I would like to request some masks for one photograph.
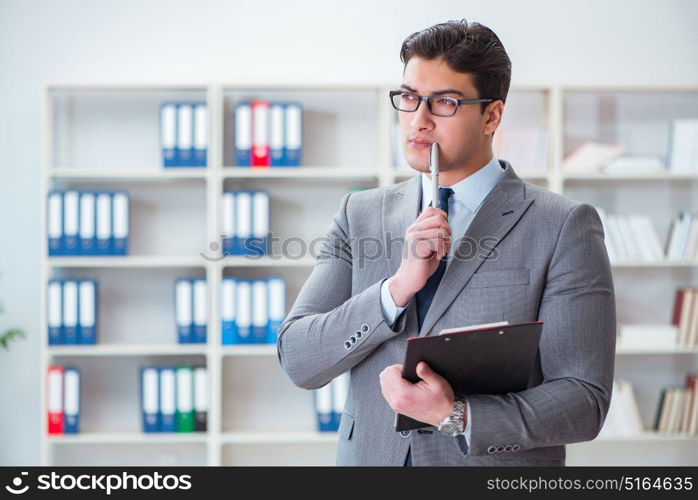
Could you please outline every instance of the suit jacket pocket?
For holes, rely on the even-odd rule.
[[[503,286],[524,285],[530,283],[530,268],[518,268],[516,269],[486,270],[475,273],[472,277],[467,286],[474,288],[479,288]]]
[[[341,418],[338,433],[340,437],[347,440],[351,439],[354,423],[355,417],[346,412],[343,412]]]

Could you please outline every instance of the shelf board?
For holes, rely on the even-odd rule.
[[[316,261],[314,257],[309,255],[293,259],[285,257],[275,257],[265,256],[261,257],[245,256],[231,256],[225,257],[222,261],[224,267],[276,267],[280,268],[297,267],[310,267],[314,266]]]
[[[227,356],[276,356],[277,350],[275,344],[267,344],[263,345],[228,345],[222,346],[223,354]],[[616,355],[632,355],[679,354],[698,355],[698,347],[688,347],[676,346],[678,347],[656,348],[628,348],[618,347],[616,351]]]
[[[88,180],[109,181],[113,180],[132,181],[148,181],[171,180],[194,179],[206,179],[207,175],[207,168],[175,168],[155,170],[154,169],[106,170],[66,168],[55,168],[48,171],[51,178],[56,179]]]
[[[310,167],[273,167],[265,168],[243,167],[224,167],[222,170],[222,178],[227,179],[235,178],[248,179],[317,179],[340,180],[362,180],[366,179],[375,180],[380,176],[380,169],[376,168],[360,167]]]
[[[224,356],[277,356],[277,348],[276,344],[271,344],[247,345],[244,344],[240,345],[224,345],[220,347]]]
[[[47,435],[50,444],[128,444],[206,443],[208,433],[154,433],[150,434],[137,432],[91,432],[86,433],[55,435]],[[335,444],[338,440],[338,432],[298,431],[237,431],[221,433],[220,440],[222,444]],[[574,443],[570,445],[587,445],[597,443],[637,442],[698,442],[698,436],[675,433],[659,433],[651,431],[647,431],[639,434],[598,437],[592,441],[580,443]]]
[[[547,180],[549,176],[549,172],[545,170],[522,170],[516,172],[518,176],[525,180]],[[415,170],[396,169],[394,173],[396,181],[402,181],[407,180],[418,174]]]
[[[126,256],[72,256],[50,257],[48,259],[49,266],[54,267],[104,268],[112,268],[145,267],[149,268],[186,267],[206,267],[206,262],[201,256],[176,256],[156,255],[148,256],[128,255]]]
[[[677,346],[665,347],[650,347],[646,348],[642,347],[624,347],[619,344],[616,350],[616,354],[621,355],[644,355],[681,354],[698,355],[698,347]]]
[[[221,442],[224,444],[246,444],[269,443],[273,444],[286,443],[301,443],[305,444],[322,443],[327,443],[332,444],[338,441],[338,432],[300,431],[296,432],[290,431],[243,431],[241,432],[226,432],[221,435]]]
[[[133,93],[148,92],[205,92],[210,84],[201,82],[179,84],[170,82],[137,84],[125,83],[75,83],[68,82],[64,83],[54,83],[46,85],[49,92],[96,92],[100,93],[123,92],[135,92]]]
[[[662,172],[650,173],[628,174],[612,174],[596,172],[581,172],[577,173],[563,173],[562,176],[563,181],[647,181],[664,180],[668,181],[689,180],[698,180],[698,173],[684,173]]]
[[[665,268],[663,267],[671,268],[694,267],[698,266],[698,260],[678,260],[670,261],[672,260],[656,261],[635,261],[627,260],[625,261],[611,261],[611,266],[614,268]]]
[[[585,84],[565,85],[559,86],[560,90],[566,93],[637,93],[693,93],[698,92],[698,88],[694,85],[659,85],[637,84],[624,85],[622,84],[613,84],[600,83],[596,84]]]
[[[270,90],[277,91],[327,91],[331,92],[342,91],[364,91],[373,92],[381,90],[386,85],[367,83],[355,83],[333,82],[321,83],[310,81],[288,81],[284,82],[250,81],[224,82],[221,86],[223,93],[241,91],[266,91]]]
[[[130,255],[128,256],[70,256],[48,257],[49,266],[58,267],[101,268],[157,267],[206,267],[208,262],[200,256],[172,256],[160,255],[144,256]],[[224,267],[275,267],[279,268],[310,267],[315,265],[316,259],[310,255],[299,258],[273,257],[268,255],[263,257],[247,256],[229,256],[219,260]],[[611,261],[612,268],[671,268],[698,267],[698,260],[654,261]]]
[[[53,356],[114,356],[147,355],[205,355],[208,351],[207,344],[194,345],[178,344],[97,344],[93,345],[78,345],[48,346],[48,353]],[[276,356],[277,352],[276,344],[241,344],[237,345],[220,345],[221,353],[225,356]],[[654,348],[629,348],[617,347],[616,355],[698,355],[698,347],[678,347]]]
[[[92,345],[68,345],[48,346],[48,353],[52,356],[128,356],[151,355],[205,355],[207,352],[207,344],[201,344],[125,344],[121,345],[117,344],[96,344]]]
[[[48,435],[48,442],[52,444],[140,444],[186,443],[206,443],[207,437],[207,433],[200,432],[184,433],[153,433],[127,432],[91,432],[86,433],[55,435]]]
[[[681,434],[677,433],[660,433],[652,431],[646,431],[639,434],[631,435],[622,435],[598,437],[594,440],[586,443],[593,443],[598,442],[602,443],[621,442],[645,442],[649,441],[654,442],[660,441],[683,442],[698,441],[698,436],[696,435]],[[584,443],[572,443],[575,444],[586,444]]]

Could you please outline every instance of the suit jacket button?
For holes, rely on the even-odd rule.
[[[362,324],[361,329],[362,333],[368,333],[369,329],[370,329],[368,324]]]
[[[497,452],[501,453],[501,452],[505,451],[505,446],[498,446],[497,448]]]
[[[402,430],[401,432],[400,430],[400,435],[404,438],[406,438],[410,436],[410,431]]]
[[[350,349],[351,347],[351,343],[348,341],[347,340],[344,344],[344,346],[346,349]]]
[[[487,451],[488,451],[489,454],[492,454],[496,452],[496,447],[494,446],[490,446]]]
[[[520,445],[518,444],[516,444],[512,446],[512,451],[516,451],[520,449]]]
[[[506,445],[505,450],[503,451],[507,452],[511,452],[512,450],[512,445]]]

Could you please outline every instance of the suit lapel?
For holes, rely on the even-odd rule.
[[[452,258],[443,276],[419,333],[419,337],[426,335],[455,299],[487,257],[515,225],[534,200],[524,198],[524,183],[515,173],[508,162],[500,160],[505,166],[505,175],[490,192],[472,221],[459,245],[458,254],[461,258]],[[492,238],[491,242],[482,247],[482,238]],[[476,243],[478,248],[472,249]]]

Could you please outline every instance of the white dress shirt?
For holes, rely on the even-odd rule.
[[[472,220],[477,213],[483,202],[492,189],[504,175],[504,170],[494,156],[485,166],[474,173],[451,186],[454,192],[449,198],[448,222],[452,230],[451,236],[452,242],[448,255],[447,268],[459,240],[464,236]],[[400,307],[396,306],[388,287],[387,278],[381,284],[381,304],[384,317],[387,323],[392,326],[402,312],[406,309],[407,305]],[[424,172],[421,176],[422,186],[422,196],[421,211],[428,207],[432,200],[432,182]],[[471,432],[470,405],[466,398],[468,419],[463,433],[469,446]]]

